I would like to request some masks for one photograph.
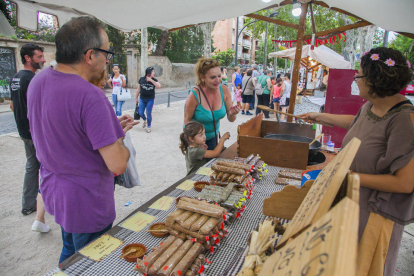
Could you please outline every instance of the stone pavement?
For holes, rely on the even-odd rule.
[[[164,88],[156,89],[155,105],[163,104],[167,103],[168,99],[168,90],[171,94],[170,100],[173,102],[184,100],[187,96],[189,88],[184,87],[168,87]],[[0,136],[8,134],[17,132],[17,129],[13,113],[9,107],[9,101],[5,101],[4,103],[0,104]],[[132,98],[124,103],[123,107],[123,111],[134,109],[136,105],[135,100],[135,95],[136,89],[131,89]],[[104,91],[110,102],[112,103],[112,89],[105,89]]]

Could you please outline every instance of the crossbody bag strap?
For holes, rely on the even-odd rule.
[[[212,114],[213,122],[214,129],[215,135],[216,144],[218,145],[218,140],[216,128],[216,124],[214,114],[208,99],[205,93],[201,87],[197,88],[198,87],[193,87],[196,88],[199,92],[201,91],[204,96],[209,107]],[[201,103],[201,94],[200,96],[200,105]]]
[[[244,92],[250,79],[252,78],[250,77],[247,81],[245,87],[243,89],[242,94],[244,94]]]

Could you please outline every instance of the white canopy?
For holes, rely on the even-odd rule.
[[[39,11],[56,15],[61,26],[72,17],[86,14],[94,16],[120,30],[129,31],[146,27],[154,27],[162,29],[169,29],[189,25],[222,20],[248,14],[285,1],[279,0],[272,0],[266,3],[261,0],[154,0],[46,0],[29,1],[22,0],[10,0],[18,5],[18,26],[30,30],[37,30],[37,15]],[[321,0],[331,7],[338,8],[360,17],[384,29],[392,31],[414,33],[414,0],[408,0],[329,0]],[[299,0],[304,3],[310,0]]]
[[[340,55],[334,51],[323,45],[318,47],[314,47],[314,50],[311,50],[311,45],[304,45],[302,49],[302,54],[301,58],[305,58],[309,56],[312,59],[330,68],[341,69],[351,69],[351,62],[347,61]],[[269,58],[277,57],[280,58],[288,58],[290,61],[295,59],[296,48],[292,48],[286,50],[275,52],[269,54]]]

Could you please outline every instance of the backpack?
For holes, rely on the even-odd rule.
[[[262,95],[264,91],[264,89],[265,85],[264,87],[262,83],[263,79],[263,76],[260,76],[258,79],[258,81],[256,85],[255,86],[255,91],[256,95]]]

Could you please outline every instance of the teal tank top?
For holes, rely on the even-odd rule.
[[[205,109],[201,104],[197,94],[194,90],[190,90],[194,95],[199,103],[197,107],[191,120],[196,121],[204,125],[205,129],[206,138],[207,140],[211,139],[215,137],[213,119],[211,111]],[[216,124],[216,126],[217,136],[219,133],[220,121],[226,114],[226,109],[223,94],[222,85],[220,85],[220,90],[222,101],[222,105],[220,109],[215,111],[213,111]]]

